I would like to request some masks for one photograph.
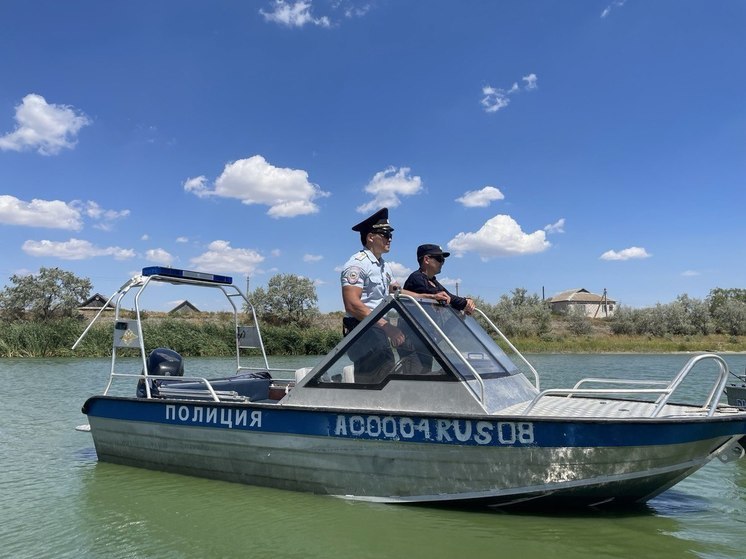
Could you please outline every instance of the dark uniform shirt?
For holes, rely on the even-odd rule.
[[[403,289],[417,293],[426,294],[436,294],[440,292],[446,292],[451,298],[450,306],[457,310],[463,311],[467,304],[467,298],[457,296],[451,293],[437,281],[436,277],[429,278],[424,272],[419,270],[411,273],[404,285]]]

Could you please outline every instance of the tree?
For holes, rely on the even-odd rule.
[[[727,289],[723,288],[715,288],[710,291],[707,300],[709,307],[710,313],[714,316],[721,307],[726,306],[732,303],[737,302],[746,303],[746,289],[734,288]]]
[[[507,336],[523,336],[538,335],[548,332],[551,327],[551,312],[537,294],[529,295],[525,288],[517,288],[512,290],[510,296],[503,294],[496,305],[483,304],[479,306]]]
[[[276,274],[269,280],[266,290],[260,287],[254,290],[250,295],[250,299],[259,317],[273,324],[293,324],[303,327],[309,326],[314,318],[319,312],[316,304],[318,300],[314,284],[310,279],[292,274]]]
[[[721,306],[716,308],[714,316],[717,331],[734,336],[746,335],[746,303],[739,300],[735,300],[726,305]]]
[[[5,318],[12,320],[16,320],[25,318],[43,321],[55,318],[74,316],[76,309],[82,301],[88,298],[92,287],[90,280],[86,278],[79,278],[72,273],[58,268],[46,268],[42,267],[37,275],[14,275],[10,277],[11,286],[7,286],[0,294],[0,310]]]
[[[586,315],[585,306],[574,306],[567,312],[566,319],[567,328],[573,335],[578,336],[591,334],[592,330],[592,324],[590,318]]]

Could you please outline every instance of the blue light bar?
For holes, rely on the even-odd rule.
[[[152,276],[156,275],[184,279],[190,279],[222,284],[232,284],[232,277],[193,271],[157,266],[143,268],[142,273],[143,276]]]

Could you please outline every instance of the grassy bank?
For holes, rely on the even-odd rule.
[[[601,335],[590,335],[586,336],[570,336],[554,338],[545,336],[533,337],[519,337],[510,341],[521,351],[528,353],[651,353],[696,352],[708,351],[715,352],[746,352],[746,336],[731,336],[719,335],[654,337],[648,336],[616,335],[607,336]]]
[[[10,323],[0,330],[0,357],[103,357],[111,355],[113,329],[111,320],[100,321],[92,328],[75,351],[70,349],[85,328],[86,323],[73,319],[48,322],[18,322]],[[168,347],[185,356],[235,356],[235,343],[233,324],[225,321],[168,319],[152,318],[143,321],[143,334],[148,352],[155,347]],[[341,331],[318,327],[300,328],[289,326],[267,326],[261,327],[265,348],[269,355],[316,355],[326,353],[341,340]],[[252,351],[259,354],[259,350],[248,350],[249,355]]]
[[[520,351],[530,353],[655,353],[708,351],[723,352],[746,352],[746,336],[707,335],[691,336],[647,336],[615,335],[599,325],[588,335],[572,335],[558,326],[551,333],[538,336],[515,337],[510,340]],[[0,329],[0,357],[110,357],[112,341],[112,325],[109,319],[94,326],[82,343],[74,352],[70,348],[85,328],[86,323],[73,319],[48,322],[13,322]],[[156,347],[169,347],[185,356],[230,356],[234,354],[233,323],[209,317],[191,320],[152,317],[143,321],[144,336],[149,350]],[[265,325],[262,330],[266,350],[269,355],[312,355],[325,354],[337,344],[341,338],[338,315],[320,321],[308,328]]]

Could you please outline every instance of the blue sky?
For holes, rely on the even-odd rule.
[[[338,271],[360,243],[351,226],[384,205],[396,230],[389,258],[402,281],[416,266],[416,245],[435,242],[453,253],[439,279],[453,290],[494,302],[517,286],[545,296],[580,286],[635,308],[673,301],[680,293],[703,299],[713,287],[746,287],[746,172],[746,5],[743,1],[633,0],[498,2],[351,0],[71,2],[10,0],[0,3],[0,279],[56,266],[91,279],[95,291],[108,296],[142,267],[157,264],[232,275],[240,285],[263,286],[274,273],[295,273],[315,280],[322,312],[342,309]],[[188,298],[200,308],[212,308],[213,300]],[[168,310],[176,300],[153,303],[153,310]]]

